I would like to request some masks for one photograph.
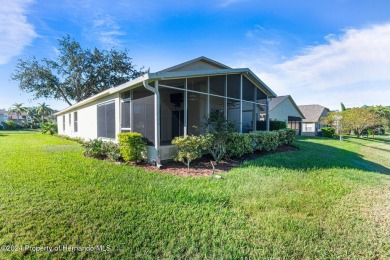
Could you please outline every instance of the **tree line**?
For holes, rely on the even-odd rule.
[[[346,108],[342,102],[341,104],[341,111],[333,111],[329,113],[327,117],[322,120],[322,123],[333,126],[336,130],[336,134],[340,136],[341,139],[344,134],[347,134],[353,132],[360,138],[363,133],[374,136],[376,133],[381,132],[383,133],[390,130],[390,106],[367,106],[351,108]]]

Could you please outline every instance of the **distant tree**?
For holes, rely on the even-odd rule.
[[[38,107],[36,109],[37,114],[41,116],[41,122],[44,123],[44,119],[46,115],[47,116],[53,113],[53,109],[51,109],[49,105],[48,105],[44,102],[42,103],[38,103]]]
[[[358,135],[359,139],[363,131],[377,126],[380,124],[380,119],[378,115],[370,109],[366,108],[352,108],[342,112],[342,121],[345,128],[349,130],[352,130]]]
[[[380,119],[382,128],[388,131],[390,130],[390,107],[388,106],[373,106],[369,108],[372,109],[373,112],[377,114],[377,115]]]
[[[333,112],[329,112],[328,115],[321,120],[321,124],[330,125],[334,127],[336,131],[336,136],[337,134],[342,142],[343,138],[343,134],[345,133],[343,117],[343,111],[331,111]]]
[[[21,90],[34,94],[34,98],[53,98],[64,101],[72,106],[72,101],[79,102],[106,89],[116,86],[135,78],[145,73],[142,69],[136,70],[135,66],[129,56],[127,50],[121,51],[113,50],[83,49],[78,42],[77,42],[68,35],[59,40],[59,54],[56,60],[43,59],[39,61],[34,57],[28,60],[19,60],[14,73],[11,75],[11,79],[18,82]]]
[[[17,117],[17,121],[19,122],[19,117],[22,113],[27,112],[27,108],[25,107],[23,107],[23,103],[16,103],[12,105],[14,106],[8,111],[11,113],[16,113]]]

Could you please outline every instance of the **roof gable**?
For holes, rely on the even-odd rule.
[[[269,104],[269,109],[270,111],[282,103],[286,100],[286,102],[288,101],[295,107],[296,111],[300,114],[303,119],[305,119],[305,116],[300,109],[296,104],[295,102],[290,95],[285,95],[287,96],[279,96],[271,99],[270,103]]]
[[[329,109],[320,105],[314,104],[316,105],[300,105],[299,108],[302,112],[304,115],[306,119],[303,120],[303,122],[317,122],[319,121],[321,117],[325,116],[329,110]]]
[[[188,71],[197,71],[208,70],[225,69],[229,69],[231,68],[227,66],[218,62],[203,56],[197,58],[168,68],[160,71],[156,73],[167,72]]]

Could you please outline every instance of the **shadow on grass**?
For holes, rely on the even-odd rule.
[[[327,145],[325,139],[314,137],[299,137],[295,144],[295,145],[299,150],[291,152],[278,153],[263,157],[247,163],[245,164],[258,164],[263,166],[276,167],[280,167],[297,170],[308,170],[316,168],[319,169],[344,168],[361,170],[389,175],[390,175],[390,169],[384,166],[364,159],[362,155],[348,150],[329,145]],[[309,139],[317,139],[318,141],[313,142]],[[384,149],[383,153],[387,153],[387,149]],[[328,140],[333,143],[337,140]],[[344,143],[348,144],[349,140]]]

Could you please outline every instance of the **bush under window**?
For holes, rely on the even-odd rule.
[[[137,163],[141,161],[143,157],[142,157],[144,152],[146,151],[146,144],[143,138],[142,134],[135,132],[125,132],[123,133],[119,133],[118,136],[120,151],[124,160],[127,162],[133,162]]]

